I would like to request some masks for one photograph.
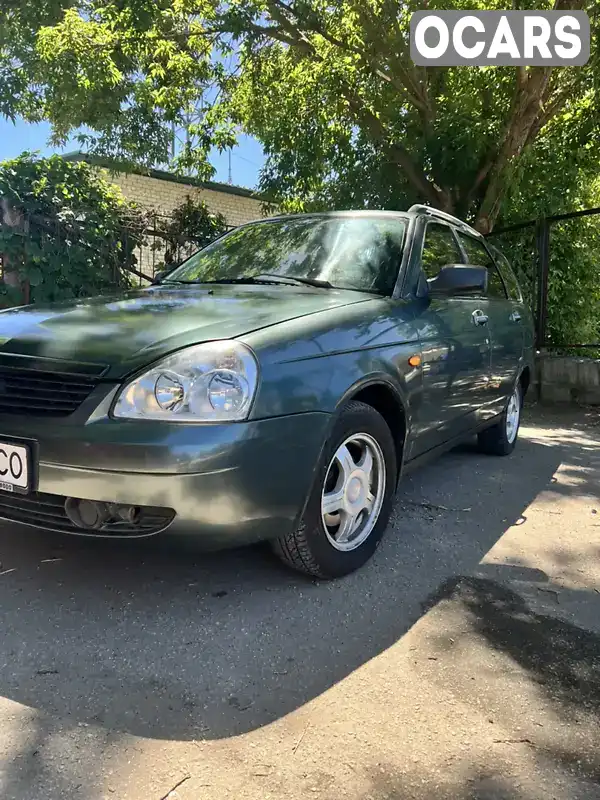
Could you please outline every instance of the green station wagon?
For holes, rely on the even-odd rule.
[[[533,338],[531,318],[507,260],[461,220],[423,206],[414,206],[407,212],[346,212],[275,217],[240,226],[204,248],[152,286],[112,296],[6,310],[0,314],[0,518],[62,532],[109,537],[141,537],[176,532],[196,537],[210,549],[268,540],[285,563],[323,579],[341,576],[365,564],[377,546],[387,525],[399,477],[409,469],[476,433],[483,451],[507,456],[516,444],[523,398],[532,376]]]

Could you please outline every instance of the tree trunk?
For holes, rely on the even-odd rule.
[[[488,175],[487,186],[477,216],[475,226],[483,233],[490,233],[499,213],[508,175],[530,140],[530,134],[543,110],[543,102],[551,73],[551,68],[534,68],[527,72],[523,67],[518,67],[515,72],[516,82],[512,109],[498,155]]]

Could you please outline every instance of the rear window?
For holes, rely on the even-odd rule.
[[[509,262],[499,249],[487,242],[490,251],[502,276],[508,292],[510,299],[521,302],[523,298],[521,289],[517,278]]]

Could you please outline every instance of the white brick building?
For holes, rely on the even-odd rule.
[[[83,161],[96,167],[104,173],[107,180],[119,187],[126,198],[147,210],[155,212],[160,217],[169,217],[174,209],[188,197],[202,199],[211,212],[223,214],[228,225],[233,227],[266,216],[268,212],[265,198],[249,189],[182,176],[160,170],[140,168],[126,173],[105,159],[82,153],[71,153],[63,157],[69,161]],[[153,276],[161,266],[164,256],[164,241],[149,233],[146,244],[136,252],[137,267],[144,275]],[[162,220],[158,219],[155,226],[160,228]]]
[[[110,182],[119,186],[125,197],[149,210],[153,210],[162,215],[168,215],[188,197],[203,199],[211,211],[223,214],[229,225],[235,226],[265,216],[264,199],[252,190],[221,183],[199,180],[155,169],[147,170],[140,168],[136,171],[128,172],[119,171],[104,159],[81,153],[72,153],[64,157],[72,161],[84,161],[102,170]]]

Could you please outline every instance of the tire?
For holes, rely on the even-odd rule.
[[[285,564],[296,570],[318,578],[331,579],[344,576],[363,566],[373,555],[386,528],[392,507],[397,477],[397,457],[395,444],[389,428],[382,416],[373,407],[353,400],[341,410],[321,457],[312,489],[298,529],[272,543],[274,551]],[[343,498],[337,511],[324,515],[322,504],[324,491],[334,506],[338,496]],[[371,502],[371,512],[366,507],[356,515],[357,524],[353,529],[353,513],[364,502]],[[361,464],[368,468],[367,451],[371,454],[373,465],[370,473],[362,469]],[[346,453],[350,453],[352,463],[346,459]]]
[[[513,452],[517,441],[523,404],[523,395],[521,385],[517,382],[510,397],[505,410],[499,422],[493,426],[481,432],[478,436],[478,444],[481,451],[489,455],[506,456]]]

